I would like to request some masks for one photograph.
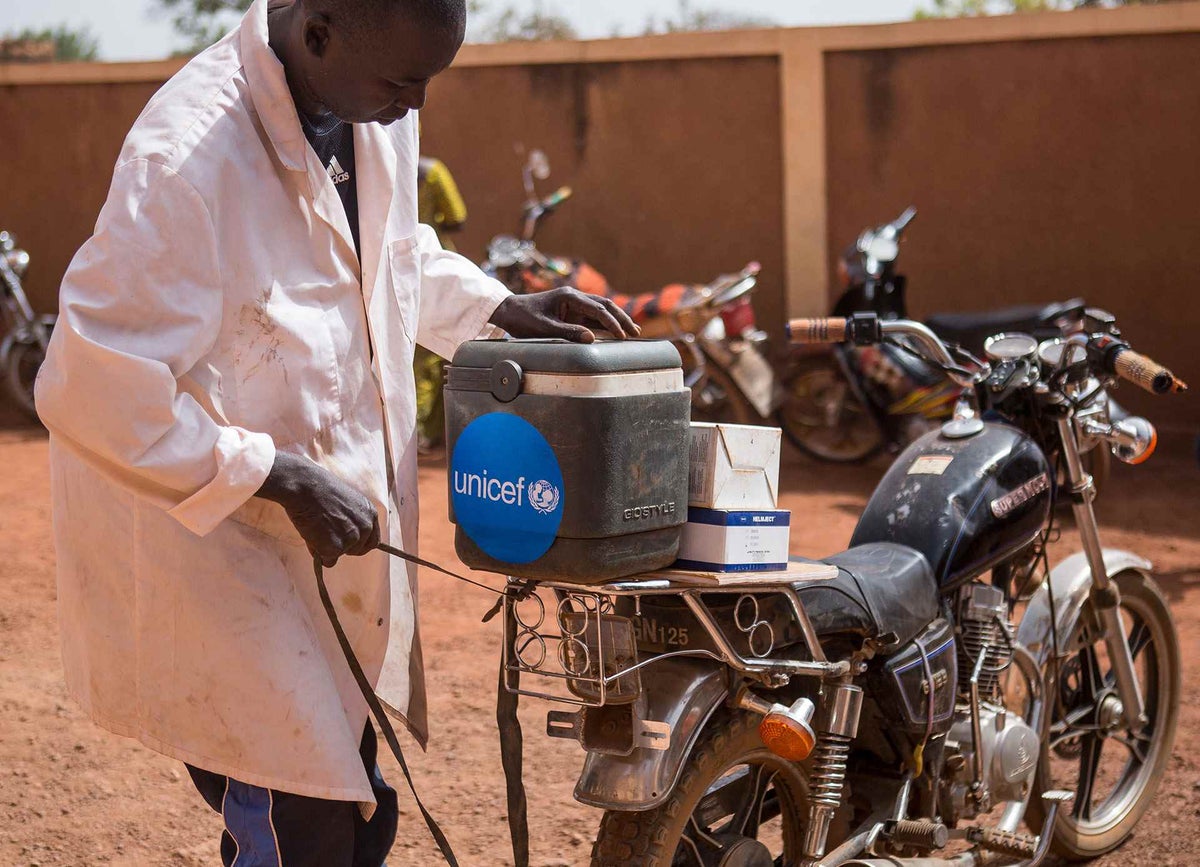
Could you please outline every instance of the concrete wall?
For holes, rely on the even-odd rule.
[[[1117,312],[1132,339],[1194,381],[1200,374],[1188,345],[1200,327],[1200,308],[1191,301],[1189,248],[1200,194],[1200,164],[1192,144],[1200,130],[1200,2],[1106,10],[849,27],[697,34],[589,42],[468,46],[433,87],[424,120],[426,149],[452,166],[472,213],[458,246],[476,259],[492,233],[514,230],[522,197],[519,171],[528,148],[544,148],[555,168],[550,185],[570,184],[577,194],[545,227],[540,239],[545,250],[586,257],[624,291],[644,290],[672,280],[703,281],[757,258],[765,266],[757,301],[761,324],[775,331],[784,314],[815,314],[828,309],[832,257],[865,226],[889,218],[910,202],[921,208],[903,253],[915,313],[1082,295]],[[16,231],[35,259],[29,285],[38,307],[51,308],[60,275],[94,223],[124,133],[153,90],[180,66],[176,61],[146,64],[0,65],[0,123],[8,171],[0,207],[0,223]],[[1200,425],[1200,400],[1176,401],[1175,420]]]
[[[912,311],[919,315],[941,309],[969,309],[1080,296],[1115,313],[1128,338],[1193,382],[1200,381],[1200,364],[1193,350],[1200,322],[1191,296],[1195,290],[1190,266],[1200,212],[1200,168],[1195,139],[1200,130],[1200,33],[846,52],[826,56],[829,258],[866,225],[888,220],[910,203],[920,209],[902,249]],[[1192,399],[1179,405],[1195,418]]]
[[[622,291],[643,291],[670,282],[706,282],[757,258],[765,266],[760,312],[776,321],[784,315],[782,180],[778,61],[773,57],[456,68],[434,83],[423,119],[423,150],[446,161],[468,201],[469,223],[455,242],[460,251],[478,260],[492,234],[517,231],[524,196],[520,171],[528,148],[543,148],[551,161],[552,177],[539,187],[545,195],[563,183],[573,187],[574,197],[542,225],[538,240],[543,251],[584,257]]]
[[[38,310],[54,309],[58,285],[74,253],[90,234],[109,187],[113,166],[128,129],[161,82],[116,82],[87,84],[71,83],[30,86],[0,85],[0,142],[4,157],[3,179],[0,184],[0,227],[14,232],[32,260],[25,288]]]

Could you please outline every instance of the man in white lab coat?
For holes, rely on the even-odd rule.
[[[152,98],[125,141],[95,233],[76,255],[62,284],[59,320],[37,386],[38,409],[49,430],[64,666],[69,689],[99,724],[187,763],[200,792],[224,817],[223,860],[238,867],[378,867],[396,833],[395,793],[379,778],[367,712],[320,603],[312,572],[314,555],[325,561],[330,592],[350,641],[379,695],[423,745],[428,735],[413,570],[373,549],[380,539],[413,552],[418,537],[413,350],[417,341],[442,357],[494,325],[514,335],[592,339],[589,320],[622,337],[636,328],[612,303],[569,290],[516,298],[462,257],[441,250],[432,229],[417,224],[417,111],[431,78],[449,66],[463,39],[464,0],[296,0],[279,4],[258,0],[235,31],[190,62]]]

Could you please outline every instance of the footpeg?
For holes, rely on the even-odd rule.
[[[1035,852],[1029,860],[1020,862],[1016,867],[1039,867],[1045,860],[1049,852],[1059,809],[1073,801],[1075,796],[1071,791],[1053,790],[1043,793],[1042,799],[1045,810],[1045,817],[1042,832],[1039,836]]]
[[[949,830],[944,824],[937,822],[905,820],[887,822],[881,835],[893,846],[917,849],[927,852],[943,848],[947,845],[949,838]]]
[[[1038,836],[1013,832],[1008,832],[993,828],[978,828],[968,834],[968,840],[986,850],[1014,858],[1024,859],[1033,857],[1036,852],[1038,841]]]

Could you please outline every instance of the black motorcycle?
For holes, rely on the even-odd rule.
[[[920,323],[859,313],[848,319],[793,320],[790,334],[798,342],[901,345],[959,385],[963,393],[947,423],[917,439],[899,456],[869,501],[846,551],[819,561],[792,562],[787,572],[710,576],[669,572],[592,587],[543,582],[553,593],[528,595],[532,585],[514,583],[505,602],[504,685],[509,691],[572,703],[575,709],[549,713],[547,734],[577,740],[587,753],[574,797],[605,812],[592,853],[592,867],[769,867],[773,865],[973,867],[987,863],[1037,867],[1051,851],[1074,860],[1096,857],[1122,844],[1149,807],[1169,761],[1180,702],[1180,649],[1166,600],[1152,578],[1152,565],[1135,553],[1102,547],[1092,507],[1094,485],[1079,457],[1087,446],[1110,448],[1121,460],[1139,464],[1154,450],[1154,428],[1142,418],[1110,419],[1106,394],[1121,377],[1157,393],[1185,388],[1170,372],[1130,350],[1109,314],[1089,309],[1078,338],[1039,341],[1029,334],[1006,333],[986,340],[987,363],[957,351]],[[1057,536],[1055,499],[1070,501],[1083,550],[1049,569],[1046,547]],[[1057,465],[1065,466],[1063,487],[1055,483]]]
[[[835,347],[827,351],[796,348],[781,377],[785,395],[777,417],[785,434],[802,451],[824,461],[846,463],[866,461],[885,448],[896,451],[949,417],[961,389],[903,344]],[[902,234],[917,212],[911,206],[893,221],[863,232],[838,260],[838,277],[843,291],[832,312],[840,318],[868,310],[887,320],[907,318],[906,279],[896,268]],[[1080,327],[1085,307],[1080,299],[1046,305],[1024,305],[983,312],[933,315],[924,322],[942,339],[982,356],[984,339],[1001,332],[1025,332],[1039,339],[1063,336]]]
[[[0,336],[0,372],[3,376],[6,389],[18,407],[31,418],[37,419],[34,403],[34,386],[37,374],[45,355],[50,335],[56,320],[55,315],[39,315],[34,312],[23,289],[21,281],[29,265],[29,254],[17,246],[15,237],[6,231],[0,231],[0,322],[4,326]]]

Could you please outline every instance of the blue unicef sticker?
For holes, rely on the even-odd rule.
[[[457,523],[480,549],[497,560],[516,564],[529,563],[541,557],[552,545],[561,522],[563,481],[559,464],[552,448],[539,431],[523,419],[506,413],[489,413],[472,421],[457,439],[451,461],[451,488],[452,504]]]

